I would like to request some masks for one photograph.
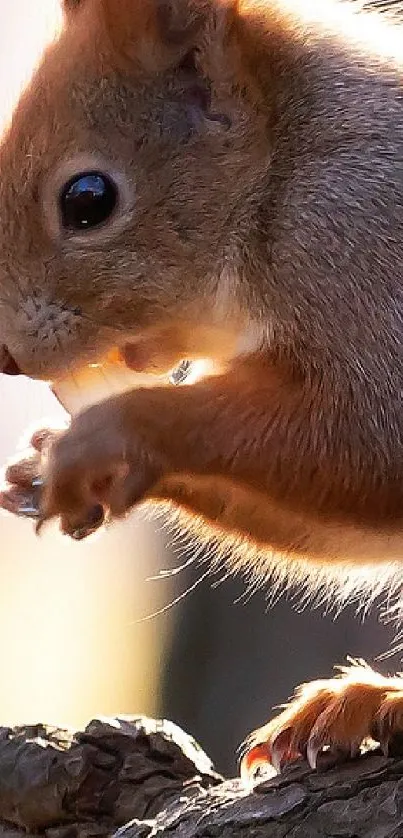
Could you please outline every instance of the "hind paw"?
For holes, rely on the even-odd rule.
[[[358,756],[362,747],[370,740],[378,741],[385,755],[402,751],[403,737],[403,677],[399,676],[392,678],[384,677],[375,672],[362,661],[349,660],[349,666],[339,668],[339,675],[331,679],[314,681],[303,685],[296,690],[294,697],[280,714],[263,727],[252,733],[244,745],[241,763],[241,774],[249,779],[257,774],[269,764],[278,772],[287,764],[301,757],[306,758],[312,768],[323,770],[341,762]]]

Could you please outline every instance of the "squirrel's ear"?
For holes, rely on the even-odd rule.
[[[101,0],[107,30],[115,49],[125,58],[137,62],[149,71],[161,71],[175,65],[191,50],[196,48],[213,10],[228,0]],[[67,0],[70,4],[74,4],[74,0]]]

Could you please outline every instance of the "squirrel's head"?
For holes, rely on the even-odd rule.
[[[32,376],[52,377],[68,366],[97,356],[106,348],[156,328],[174,334],[176,325],[209,326],[228,312],[220,296],[220,276],[228,284],[228,265],[236,252],[238,228],[245,216],[254,172],[264,165],[266,150],[255,140],[259,106],[251,104],[237,74],[238,57],[235,0],[65,0],[63,27],[56,41],[49,47],[17,107],[0,149],[0,344],[4,344],[9,364]],[[174,348],[180,358],[182,347]]]

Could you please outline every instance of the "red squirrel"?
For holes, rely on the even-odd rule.
[[[63,531],[72,532],[93,508],[107,509],[111,518],[123,516],[138,503],[164,504],[179,511],[182,525],[225,548],[225,560],[264,577],[273,574],[343,586],[356,572],[364,587],[370,574],[399,575],[403,553],[403,33],[398,22],[345,2],[297,0],[64,0],[64,27],[47,51],[19,103],[0,147],[0,370],[53,380],[117,347],[129,368],[166,370],[182,359],[211,358],[215,372],[187,387],[160,386],[126,392],[83,411],[46,447],[41,521],[60,516]],[[313,766],[325,746],[331,754],[354,755],[367,735],[375,736],[386,750],[403,725],[403,680],[382,678],[363,666],[353,666],[337,678],[304,687],[284,712],[250,738],[244,765],[251,770],[258,757],[278,766],[305,753]],[[33,477],[30,461],[11,465],[2,504],[12,509],[12,497]]]

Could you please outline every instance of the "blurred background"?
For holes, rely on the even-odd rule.
[[[342,663],[347,652],[372,661],[392,643],[393,627],[381,625],[376,609],[362,624],[348,608],[336,621],[319,610],[299,613],[284,598],[268,609],[263,592],[247,599],[243,580],[228,579],[217,585],[218,576],[205,577],[206,565],[166,543],[168,535],[145,520],[145,515],[133,514],[129,521],[115,526],[86,543],[76,544],[61,537],[54,526],[37,539],[31,523],[0,515],[0,653],[2,685],[0,696],[0,725],[41,721],[70,726],[84,725],[93,715],[134,714],[164,715],[183,726],[197,738],[215,761],[219,770],[232,774],[236,771],[236,747],[252,728],[266,722],[273,706],[286,700],[296,683],[315,677],[330,675],[334,663]],[[0,0],[0,118],[6,123],[19,90],[28,76],[46,40],[51,36],[58,19],[57,1]],[[45,385],[0,376],[0,464],[15,453],[22,435],[30,425],[57,419],[62,412]],[[182,571],[148,582],[163,569],[174,569],[189,561]],[[146,619],[188,590],[188,594],[162,614]],[[379,667],[384,671],[400,668],[395,656]]]

